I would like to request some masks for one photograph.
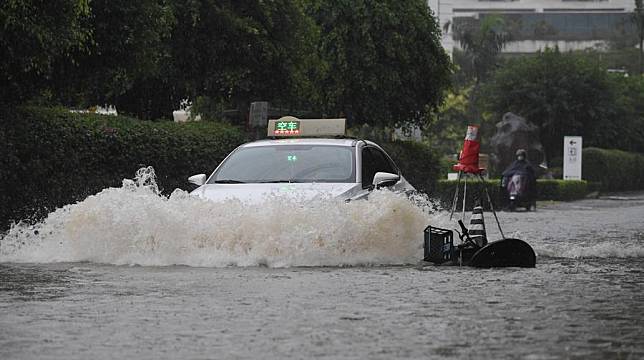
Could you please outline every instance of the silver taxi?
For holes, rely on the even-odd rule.
[[[200,186],[190,193],[205,199],[217,201],[236,199],[246,202],[260,202],[271,196],[285,196],[306,200],[318,197],[336,197],[347,201],[365,198],[375,189],[386,187],[394,191],[406,192],[416,190],[405,179],[400,170],[383,149],[372,141],[364,140],[332,137],[344,135],[345,119],[299,119],[292,117],[286,117],[269,121],[268,135],[276,138],[245,143],[230,153],[219,165],[210,176],[200,174],[189,177],[189,182]]]

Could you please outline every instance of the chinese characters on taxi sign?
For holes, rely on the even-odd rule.
[[[275,124],[274,135],[300,135],[300,121],[276,121]]]

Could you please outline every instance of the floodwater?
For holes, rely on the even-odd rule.
[[[157,196],[153,183],[139,179],[57,211],[37,226],[17,225],[0,240],[0,359],[140,358],[239,359],[325,358],[332,359],[452,358],[515,359],[642,359],[644,350],[644,194],[572,202],[542,204],[536,213],[498,213],[506,235],[526,239],[538,253],[536,269],[477,269],[424,265],[417,261],[422,257],[422,228],[429,223],[450,227],[446,213],[433,211],[430,203],[418,200],[414,206],[406,199],[387,192],[377,193],[367,202],[344,204],[326,198],[304,207],[285,200],[250,208],[234,202],[215,204],[193,199],[178,191],[168,198]],[[489,238],[499,238],[492,215],[485,213]]]

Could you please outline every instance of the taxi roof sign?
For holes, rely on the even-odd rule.
[[[311,137],[334,136],[344,136],[346,127],[346,119],[342,118],[334,119],[301,119],[291,116],[285,116],[281,118],[269,120],[268,124],[267,133],[268,137]]]

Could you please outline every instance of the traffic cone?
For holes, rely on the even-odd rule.
[[[481,173],[484,169],[479,167],[479,152],[480,148],[479,131],[479,125],[468,125],[466,136],[464,140],[463,148],[459,155],[458,164],[452,166],[454,171],[477,174]]]
[[[481,247],[486,245],[487,243],[486,233],[483,215],[483,208],[480,206],[475,206],[473,210],[470,221],[470,226],[468,230],[471,239],[475,242]]]

